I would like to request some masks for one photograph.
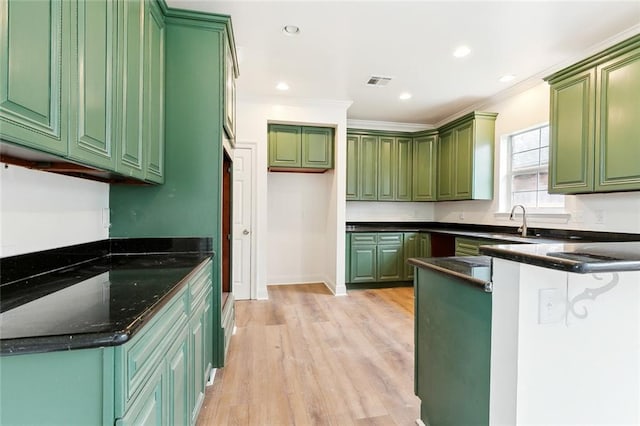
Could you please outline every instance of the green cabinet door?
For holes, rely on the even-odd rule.
[[[165,376],[163,373],[163,366],[159,366],[144,387],[141,393],[136,399],[136,401],[122,418],[116,419],[115,426],[141,425],[148,426],[161,426],[165,424],[165,420],[166,400],[164,390],[164,383]]]
[[[358,160],[359,184],[359,200],[378,200],[378,137],[374,136],[362,136],[360,139],[360,156]]]
[[[378,272],[377,281],[400,281],[404,279],[405,271],[404,267],[402,245],[379,245],[377,248],[377,254]]]
[[[302,126],[302,146],[301,150],[302,154],[301,167],[306,168],[311,168],[328,169],[333,168],[333,129],[324,127],[312,127]]]
[[[455,136],[453,129],[441,134],[439,138],[439,145],[437,155],[437,177],[437,200],[449,200],[454,198],[453,168]]]
[[[144,91],[143,137],[145,153],[145,180],[158,183],[164,183],[164,154],[165,148],[164,121],[164,105],[165,29],[164,18],[156,0],[145,0],[146,14],[145,19],[144,64],[145,70],[143,78]]]
[[[416,201],[435,201],[436,197],[436,147],[437,135],[432,135],[424,136],[413,139],[413,155],[412,159],[413,163],[412,178],[413,180],[411,200]]]
[[[418,234],[417,240],[418,238],[417,247],[417,257],[431,257],[431,244],[430,233],[421,233]]]
[[[413,141],[409,138],[396,138],[396,170],[395,201],[412,201],[413,176]]]
[[[414,274],[414,267],[406,262],[410,258],[420,257],[419,254],[419,245],[418,233],[414,232],[405,232],[403,236],[403,252],[404,260],[403,258],[404,271],[403,280],[413,280]]]
[[[597,66],[597,73],[599,92],[596,108],[597,116],[596,127],[595,168],[595,190],[599,192],[605,191],[640,190],[640,47],[621,56]]]
[[[375,244],[373,245],[352,245],[351,250],[351,267],[350,282],[354,283],[373,282],[377,281],[377,254],[377,248]]]
[[[345,283],[349,283],[350,281],[350,276],[351,254],[351,234],[346,232],[345,237]]]
[[[377,200],[383,200],[390,201],[395,199],[395,192],[397,168],[397,160],[396,155],[397,147],[395,138],[391,137],[380,137],[378,143],[378,187]]]
[[[189,405],[191,413],[191,424],[195,424],[199,410],[204,399],[204,394],[206,381],[204,375],[206,367],[206,362],[204,328],[204,322],[205,318],[204,305],[197,309],[189,327],[190,331],[190,342],[189,346],[190,352],[190,364],[192,367],[190,370],[191,377],[190,381],[191,387],[188,392],[189,396]]]
[[[0,4],[0,16],[3,20],[0,29],[0,136],[5,140],[51,153],[63,155],[67,154],[68,124],[68,95],[69,39],[70,35],[69,24],[71,2],[61,1],[36,1],[2,0]]]
[[[140,179],[144,178],[145,173],[143,161],[143,103],[144,53],[145,1],[136,2],[126,1],[119,4],[119,19],[122,23],[122,27],[118,34],[120,39],[118,49],[120,68],[116,73],[123,75],[118,80],[119,84],[118,91],[119,98],[117,102],[120,106],[118,133],[115,137],[117,144],[117,161],[114,169],[121,174]]]
[[[171,425],[185,425],[189,424],[189,416],[190,414],[188,397],[189,381],[189,342],[187,332],[182,332],[176,339],[174,344],[167,354],[167,365],[166,369],[167,373],[166,379],[168,388],[166,401],[167,415]]]
[[[71,106],[69,152],[69,158],[85,164],[109,170],[115,170],[114,141],[118,133],[116,127],[117,107],[116,94],[117,62],[116,58],[117,36],[117,3],[105,0],[73,2],[76,7],[71,43],[77,49],[72,58],[71,81]]]
[[[454,178],[454,199],[468,199],[472,198],[472,180],[474,164],[473,158],[474,142],[474,122],[470,121],[461,125],[455,129],[455,149],[454,151],[455,165],[452,165]]]
[[[346,200],[359,200],[359,195],[360,177],[358,164],[360,145],[360,137],[358,136],[348,135],[346,143],[346,153],[347,157],[346,174],[347,172],[346,181]]]
[[[592,129],[594,124],[595,80],[595,71],[591,69],[551,85],[550,100],[551,105],[550,122],[551,135],[549,166],[549,193],[565,193],[588,192],[593,190],[594,148],[594,133]]]
[[[300,127],[296,126],[276,125],[270,125],[269,136],[269,167],[300,167],[301,163],[301,135],[302,131]]]
[[[350,275],[350,283],[375,282],[377,277],[377,233],[351,233]]]
[[[378,243],[377,246],[377,281],[381,282],[388,281],[400,281],[404,279],[405,273],[403,251],[403,233],[380,232],[377,236]]]

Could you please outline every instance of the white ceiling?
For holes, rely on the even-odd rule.
[[[483,102],[515,85],[523,86],[584,57],[620,39],[640,32],[640,1],[474,1],[468,2],[446,1],[246,1],[166,0],[169,6],[231,15],[240,62],[240,76],[237,83],[239,98],[283,96],[306,99],[353,100],[347,114],[350,119],[436,124],[458,112]],[[371,75],[391,76],[393,80],[385,87],[371,87],[364,85]],[[465,43],[473,50],[469,56],[459,59],[452,57],[453,48]],[[300,26],[301,34],[295,37],[284,35],[281,29],[288,24]],[[286,81],[291,88],[285,94],[274,88],[279,81]],[[510,83],[499,83],[498,78],[509,72],[517,77]],[[399,101],[400,92],[411,92],[413,96],[409,101]]]

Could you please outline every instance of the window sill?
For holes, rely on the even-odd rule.
[[[564,212],[527,212],[526,216],[529,223],[538,223],[561,224],[568,224],[571,218],[571,214]],[[494,217],[499,220],[509,221],[510,212],[494,212]],[[522,215],[520,211],[514,215],[514,220],[521,220]]]

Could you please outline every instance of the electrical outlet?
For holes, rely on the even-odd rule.
[[[465,215],[464,212],[459,212],[459,220],[463,220],[465,219]]]
[[[604,224],[605,218],[605,214],[604,210],[600,209],[596,210],[595,211],[595,223],[598,224]]]
[[[563,296],[563,292],[559,289],[555,288],[539,289],[538,324],[549,324],[561,322],[564,319],[566,311],[566,303]]]
[[[109,228],[110,226],[110,213],[109,208],[103,208],[102,211],[101,218],[102,226],[105,228]]]

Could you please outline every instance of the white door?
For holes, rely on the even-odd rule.
[[[252,216],[254,149],[252,145],[237,146],[234,150],[233,173],[233,266],[233,281],[232,290],[235,300],[242,300],[256,298],[255,289],[253,284],[252,263],[252,245],[254,240],[253,235]]]

